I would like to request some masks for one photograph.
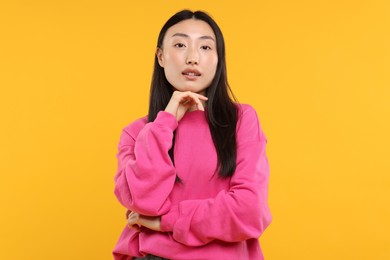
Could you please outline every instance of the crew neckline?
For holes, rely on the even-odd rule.
[[[194,111],[189,111],[185,113],[182,119],[183,121],[183,119],[199,115],[204,115],[205,111],[197,110],[192,110]]]

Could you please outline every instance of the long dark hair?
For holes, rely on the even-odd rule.
[[[191,19],[197,19],[206,22],[212,29],[216,37],[218,61],[216,72],[213,80],[206,90],[206,96],[208,97],[207,106],[205,112],[211,134],[217,154],[218,159],[216,169],[219,173],[219,177],[228,177],[234,174],[236,167],[237,150],[236,137],[236,128],[238,117],[238,110],[233,100],[236,100],[231,90],[227,80],[227,75],[225,55],[225,47],[223,35],[219,27],[216,23],[207,13],[200,11],[193,12],[189,10],[182,10],[171,17],[162,28],[158,38],[157,47],[162,48],[164,38],[167,31],[170,27],[184,20]],[[148,119],[149,122],[154,121],[159,111],[164,110],[169,102],[174,90],[173,86],[169,83],[165,76],[164,69],[159,65],[157,57],[155,55],[154,69],[151,86]],[[170,154],[171,158],[174,162],[173,153],[173,145]]]

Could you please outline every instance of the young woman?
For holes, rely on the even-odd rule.
[[[265,149],[267,141],[259,123],[256,112],[251,106],[235,103],[230,97],[231,92],[227,81],[224,40],[221,31],[213,19],[204,12],[184,10],[177,13],[168,20],[159,34],[151,89],[148,116],[137,120],[123,129],[118,148],[118,169],[115,179],[115,194],[126,210],[127,223],[113,252],[114,259],[235,259],[263,259],[258,239],[272,220],[267,202],[269,170]]]

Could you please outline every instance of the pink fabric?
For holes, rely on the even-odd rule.
[[[197,259],[263,259],[258,239],[271,222],[271,214],[267,202],[269,174],[269,166],[265,150],[267,141],[259,123],[255,110],[250,105],[239,105],[240,113],[237,129],[237,167],[233,177],[224,179],[213,173],[218,160],[204,112],[198,110],[186,113],[178,124],[174,116],[164,111],[159,112],[154,122],[147,124],[147,117],[141,118],[123,129],[118,148],[118,169],[115,179],[115,194],[122,205],[126,208],[145,215],[161,216],[161,227],[164,232],[157,232],[144,228],[139,232],[125,227],[113,252],[114,259],[130,259],[134,256],[142,256],[152,254],[171,259]],[[174,130],[175,134],[174,166],[169,156]],[[182,183],[175,182],[176,174],[180,177]]]

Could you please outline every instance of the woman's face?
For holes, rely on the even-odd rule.
[[[207,23],[201,20],[187,19],[176,24],[168,29],[164,38],[162,48],[157,49],[157,56],[160,66],[164,68],[165,75],[168,81],[176,90],[183,91],[192,91],[200,94],[204,94],[206,89],[210,84],[215,76],[218,60],[216,45],[216,38],[212,29]]]

